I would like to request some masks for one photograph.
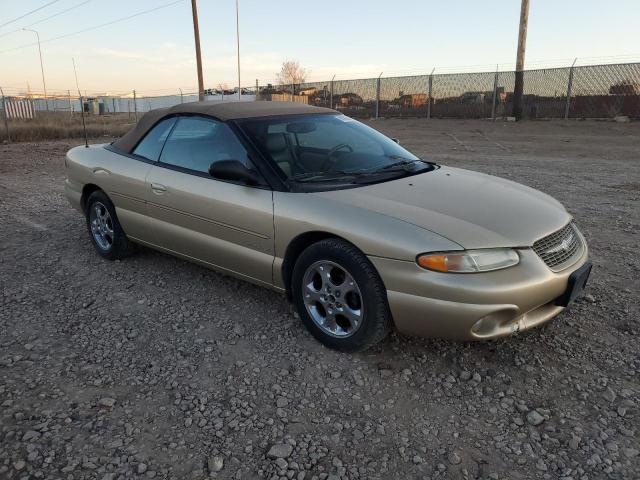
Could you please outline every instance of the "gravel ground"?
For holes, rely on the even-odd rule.
[[[481,121],[429,121],[414,119],[370,122],[419,154],[441,162],[511,178],[554,195],[574,214],[591,247],[595,269],[585,295],[547,326],[503,340],[483,343],[463,343],[392,336],[380,346],[363,354],[340,354],[324,348],[308,335],[282,296],[147,249],[121,263],[102,261],[90,245],[83,220],[63,198],[63,155],[72,143],[56,142],[0,146],[0,478],[97,479],[143,478],[386,479],[426,478],[553,479],[639,478],[640,381],[639,307],[640,125],[593,122],[492,123]]]

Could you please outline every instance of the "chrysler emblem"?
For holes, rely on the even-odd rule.
[[[545,253],[552,254],[559,253],[563,251],[568,251],[573,243],[575,238],[574,233],[570,233],[567,237],[562,240],[561,243],[547,250]]]

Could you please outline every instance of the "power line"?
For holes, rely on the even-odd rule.
[[[58,12],[42,19],[32,23],[28,25],[26,25],[26,27],[30,27],[37,24],[41,23],[52,18],[56,17],[69,11],[82,6],[88,3],[93,0],[84,0],[84,1],[80,3]]]
[[[175,1],[164,4],[154,8],[143,11],[98,25],[55,37],[47,39],[41,41],[41,43],[47,43],[79,34],[105,27],[143,15],[157,11],[182,2],[185,0],[175,0]],[[32,43],[0,51],[0,53],[4,53],[30,47],[36,45],[36,43]]]
[[[80,7],[88,3],[93,0],[85,0],[80,3],[58,12],[42,19],[36,21],[27,25],[23,28],[27,28],[41,23],[50,19],[56,17],[76,8]],[[0,38],[15,33],[22,31],[22,28],[7,32],[3,34],[0,34]]]
[[[53,0],[39,7],[20,16],[2,24],[0,24],[0,28],[21,19],[46,7],[59,1],[60,0]]]

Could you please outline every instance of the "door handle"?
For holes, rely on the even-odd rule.
[[[151,183],[151,188],[155,194],[162,194],[166,192],[166,188],[164,185],[153,183]]]

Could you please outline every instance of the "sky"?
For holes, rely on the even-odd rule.
[[[273,83],[284,59],[297,60],[308,72],[307,80],[362,78],[415,74],[431,72],[485,71],[514,69],[521,0],[323,0],[318,2],[281,0],[239,0],[241,72],[242,86]],[[21,29],[36,29],[40,36],[47,91],[59,93],[76,88],[72,57],[75,61],[80,89],[92,93],[125,93],[134,89],[141,94],[168,94],[197,91],[197,82],[191,4],[189,0],[177,0],[165,8],[96,29],[91,28],[173,2],[169,0],[0,0],[0,26],[0,50],[0,85],[6,93],[41,92],[43,85],[35,33]],[[577,56],[579,65],[640,61],[640,0],[531,0],[525,69],[570,65]],[[222,85],[237,86],[235,0],[198,0],[205,89]],[[13,20],[44,5],[35,13]]]

